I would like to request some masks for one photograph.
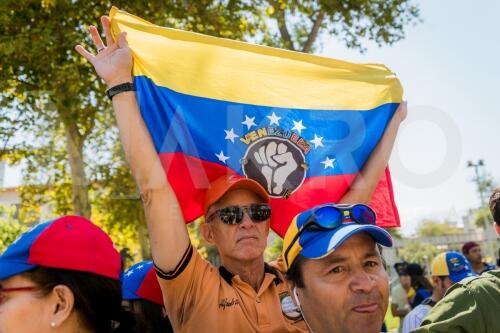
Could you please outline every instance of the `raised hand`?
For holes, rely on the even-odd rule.
[[[98,75],[104,80],[108,87],[127,82],[132,82],[132,55],[126,40],[126,33],[122,32],[118,37],[118,41],[114,42],[111,34],[109,17],[103,15],[101,22],[106,38],[107,45],[103,42],[96,27],[92,25],[89,29],[92,39],[96,47],[97,51],[95,55],[86,49],[81,45],[76,45],[75,50],[92,63]]]
[[[266,179],[268,192],[273,195],[278,195],[282,194],[284,185],[289,175],[297,168],[297,164],[293,157],[292,153],[288,151],[286,145],[282,143],[278,144],[274,142],[271,142],[265,146],[260,147],[258,151],[254,153],[254,157],[257,163],[261,165],[261,172]]]
[[[400,122],[404,121],[407,116],[407,103],[406,101],[402,101],[399,106],[394,115],[397,119]]]

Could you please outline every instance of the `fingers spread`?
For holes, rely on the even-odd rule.
[[[90,26],[89,29],[92,39],[93,40],[95,45],[98,50],[104,47],[104,44],[102,40],[96,27],[94,26]]]
[[[118,45],[121,49],[122,48],[128,47],[128,43],[126,39],[126,32],[121,32],[119,36],[118,37]]]
[[[101,19],[101,24],[102,24],[106,39],[106,42],[108,47],[114,44],[115,43],[112,37],[110,26],[110,20],[108,16],[102,16]]]
[[[90,62],[92,63],[94,58],[94,55],[86,50],[83,46],[79,45],[78,44],[75,48],[76,51]]]

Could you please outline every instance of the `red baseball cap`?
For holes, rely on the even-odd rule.
[[[224,196],[228,192],[231,190],[241,189],[245,189],[249,190],[253,192],[263,199],[265,203],[269,203],[269,196],[266,190],[257,182],[251,179],[237,175],[227,175],[220,177],[213,181],[207,191],[205,196],[204,209],[205,215],[208,209],[208,208]]]
[[[121,259],[110,238],[105,232],[88,220],[79,216],[64,216],[54,220],[40,224],[23,234],[7,248],[0,258],[0,279],[5,279],[22,273],[40,266],[50,268],[54,268],[88,272],[118,280],[121,272]]]
[[[136,264],[129,268],[124,274],[122,280],[122,298],[125,300],[130,300],[143,299],[160,305],[164,305],[162,293],[156,274],[153,263],[152,261],[144,261]]]
[[[480,246],[477,242],[471,241],[470,241],[463,244],[462,249],[462,253],[465,255],[469,253],[469,252],[472,248]]]

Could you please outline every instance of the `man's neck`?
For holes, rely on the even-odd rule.
[[[484,270],[484,266],[483,262],[478,262],[480,263],[475,262],[473,264],[472,262],[472,267],[473,271],[474,271],[479,274],[480,273]]]
[[[441,300],[444,296],[444,294],[436,293],[438,292],[433,292],[431,298],[434,303],[436,303]]]
[[[231,273],[235,275],[239,275],[241,280],[249,284],[257,293],[262,283],[264,278],[264,261],[263,256],[254,260],[242,262],[237,260],[227,258],[223,258],[222,263],[225,269]]]

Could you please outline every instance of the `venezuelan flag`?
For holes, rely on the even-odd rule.
[[[256,45],[157,26],[113,7],[110,14],[113,37],[125,30],[134,58],[133,76],[142,115],[151,135],[168,178],[180,202],[186,221],[194,220],[202,215],[204,194],[210,182],[224,174],[244,175],[260,182],[269,192],[273,208],[272,227],[282,237],[294,215],[303,210],[317,204],[338,201],[347,190],[377,144],[402,98],[402,88],[394,74],[386,66],[375,64],[355,64],[313,55]],[[377,213],[379,226],[387,227],[399,226],[398,212],[394,202],[388,169],[379,183],[371,203]]]

